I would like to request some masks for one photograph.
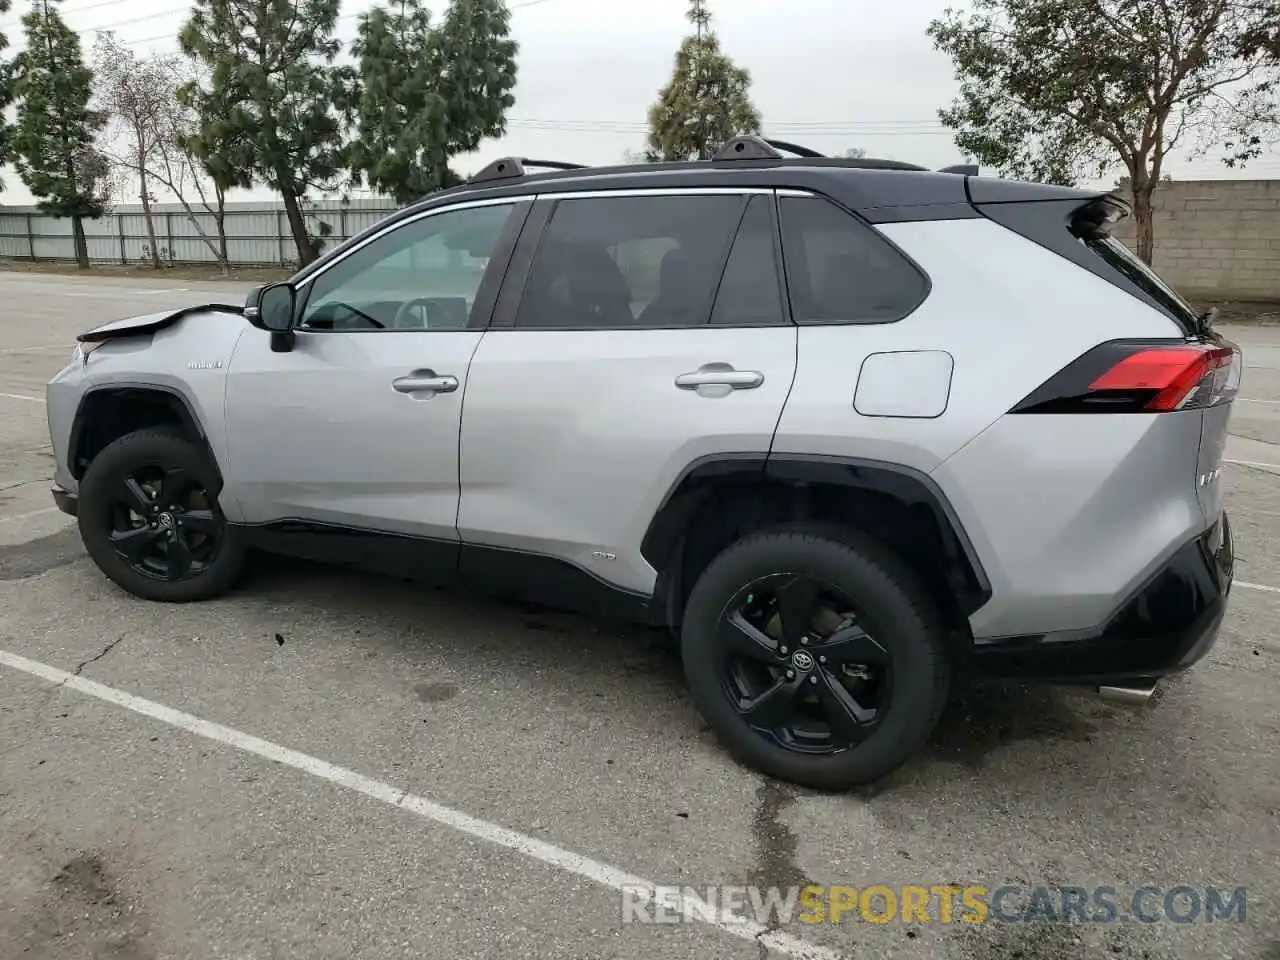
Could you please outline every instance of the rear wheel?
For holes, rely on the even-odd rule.
[[[728,750],[741,762],[777,778],[820,789],[845,789],[882,778],[911,756],[934,725],[946,701],[950,674],[943,627],[932,603],[909,569],[875,542],[850,532],[787,529],[750,535],[727,548],[703,572],[689,597],[681,629],[684,664],[694,702]]]
[[[227,523],[216,501],[217,474],[205,451],[170,429],[146,429],[124,436],[105,447],[91,463],[81,483],[77,517],[81,537],[88,553],[105,575],[127,591],[144,599],[177,602],[209,599],[224,593],[232,586],[243,567],[245,552],[237,531]]]

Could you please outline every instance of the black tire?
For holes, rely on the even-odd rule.
[[[948,699],[951,666],[946,646],[946,632],[935,605],[910,568],[879,543],[855,532],[791,526],[758,532],[733,543],[709,564],[697,581],[688,600],[682,622],[682,658],[693,702],[725,747],[739,762],[778,779],[821,790],[845,790],[881,779],[910,758],[935,725]],[[830,744],[823,753],[812,742],[756,729],[745,717],[734,671],[742,638],[728,619],[742,596],[757,603],[754,584],[783,582],[783,592],[801,580],[837,590],[857,610],[857,621],[842,620],[843,628],[827,640],[865,630],[859,642],[871,640],[884,664],[879,672],[889,697],[873,721],[842,747],[835,724],[828,724]],[[785,685],[812,701],[805,709],[831,716],[825,706],[840,700],[833,691],[838,681],[847,691],[845,665],[818,666],[813,656],[800,663],[768,664],[772,677],[761,686],[767,692]],[[805,650],[834,649],[806,627],[803,642],[820,644]],[[856,673],[871,669],[856,665]],[[783,680],[797,673],[800,680]]]
[[[206,450],[169,428],[148,428],[128,434],[109,444],[93,459],[80,484],[77,518],[81,538],[89,555],[106,576],[129,593],[149,601],[184,602],[207,600],[224,594],[233,587],[244,566],[246,551],[239,530],[228,524],[217,503],[218,476]],[[125,492],[139,485],[138,476],[175,477],[172,488],[186,505],[166,512],[181,530],[151,522],[137,523],[144,510],[132,507],[138,498]],[[133,563],[113,544],[113,537],[128,533],[147,535],[146,559]],[[167,553],[175,536],[182,536],[187,564],[183,575],[169,580],[158,569],[167,563],[171,572],[175,563]],[[161,480],[156,480],[156,494],[165,494]],[[152,508],[154,512],[168,506],[167,502]],[[145,482],[139,488],[148,493]]]

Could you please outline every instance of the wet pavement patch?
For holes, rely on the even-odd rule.
[[[781,814],[795,802],[795,790],[774,780],[765,780],[756,790],[757,803],[753,814],[751,827],[755,848],[755,861],[747,882],[764,889],[771,886],[781,888],[808,886],[811,882],[795,862],[798,845],[797,837],[783,820]]]
[[[1073,960],[1077,958],[1108,957],[1114,960],[1170,960],[1170,953],[1137,942],[1134,936],[1124,931],[1115,931],[1106,937],[1104,945],[1086,941],[1080,926],[1068,923],[1038,921],[1030,923],[1010,924],[991,922],[967,928],[957,937],[960,955],[965,960]]]
[[[0,941],[17,956],[41,960],[153,960],[156,954],[146,943],[149,938],[139,906],[122,893],[99,854],[82,852],[73,856],[42,883],[29,886],[20,880],[9,888],[0,920]],[[43,859],[32,850],[35,859]]]
[[[437,703],[449,700],[457,696],[460,691],[459,685],[449,682],[423,682],[415,685],[413,689],[419,700],[426,703]]]
[[[77,527],[70,526],[54,534],[16,545],[0,547],[0,581],[24,580],[74,562],[86,556]]]
[[[982,767],[992,752],[1016,742],[1045,740],[1090,743],[1097,728],[1091,719],[1080,715],[1064,698],[1061,692],[1050,688],[978,681],[953,693],[952,699],[928,741],[929,752],[936,758],[974,768]]]

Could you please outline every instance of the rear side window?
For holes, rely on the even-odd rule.
[[[928,291],[928,282],[921,272],[874,230],[824,198],[781,197],[779,204],[783,250],[793,318],[799,324],[887,323],[902,319],[922,303]]]
[[[673,328],[707,325],[730,243],[743,213],[747,197],[730,195],[694,196],[576,198],[558,201],[535,256],[515,321],[515,327],[555,329]]]
[[[776,237],[770,197],[758,195],[751,198],[741,223],[721,281],[711,319],[712,324],[727,326],[767,326],[787,323],[781,294],[780,277],[776,254]]]

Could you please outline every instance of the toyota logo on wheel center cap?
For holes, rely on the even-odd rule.
[[[815,664],[814,657],[808,652],[804,650],[796,650],[792,656],[792,663],[795,669],[802,672],[807,672],[813,668]]]
[[[159,515],[158,519],[160,526],[166,529],[172,529],[174,525],[174,517],[169,512],[164,512]]]

